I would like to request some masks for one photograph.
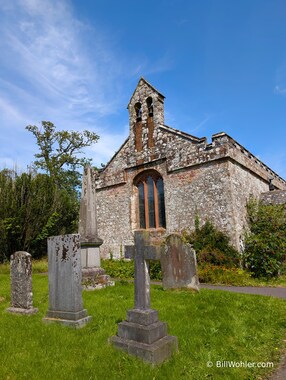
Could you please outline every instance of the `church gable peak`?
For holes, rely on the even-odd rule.
[[[150,92],[155,93],[162,98],[163,102],[165,98],[166,97],[162,94],[146,80],[144,79],[146,78],[141,77],[134,91],[132,96],[131,97],[127,108],[129,108],[130,103],[132,103],[133,98],[136,97],[137,93],[141,91],[139,90],[145,87],[149,87]]]
[[[147,121],[151,118],[155,125],[164,125],[164,96],[142,77],[141,77],[127,107],[129,112],[130,129],[131,127],[132,129],[137,122],[147,123]]]

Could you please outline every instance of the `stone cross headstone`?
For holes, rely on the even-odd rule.
[[[117,335],[112,337],[110,340],[113,345],[154,365],[159,364],[170,357],[178,348],[177,337],[167,335],[167,324],[163,322],[159,321],[157,311],[150,308],[150,281],[148,260],[155,260],[160,258],[160,248],[155,246],[150,246],[148,232],[135,231],[135,246],[134,263],[135,267],[134,282],[134,309],[127,311],[127,317],[126,321],[119,323]]]
[[[73,327],[79,328],[85,325],[91,318],[83,307],[82,294],[82,276],[81,267],[80,244],[80,234],[71,234],[69,235],[62,235],[48,238],[48,264],[49,286],[49,308],[44,319],[45,322],[58,322]]]
[[[165,241],[165,249],[162,250],[160,258],[163,282],[163,288],[166,289],[183,287],[199,291],[199,282],[197,270],[196,252],[190,245],[183,242],[182,237],[178,234],[170,234]]]
[[[10,262],[11,289],[11,300],[10,307],[6,310],[13,313],[28,314],[32,314],[37,313],[38,309],[33,307],[32,294],[32,268],[31,255],[28,253],[23,251],[19,251],[11,255]]]

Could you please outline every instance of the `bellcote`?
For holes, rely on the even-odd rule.
[[[132,96],[128,105],[129,117],[130,128],[132,129],[138,122],[142,122],[143,125],[148,122],[151,118],[155,126],[156,125],[164,125],[164,96],[160,93],[151,85],[143,78],[141,78]]]

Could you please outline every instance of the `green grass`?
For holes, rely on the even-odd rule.
[[[47,258],[42,258],[44,259],[32,259],[32,267],[33,273],[47,273],[48,271],[48,262]],[[6,263],[4,264],[0,264],[0,274],[10,274],[10,263]]]
[[[282,275],[277,278],[269,279],[262,279],[252,278],[247,271],[237,268],[228,268],[210,265],[198,266],[199,277],[201,283],[206,283],[220,285],[247,286],[263,286],[282,287],[286,287],[286,275]],[[110,276],[114,278],[129,279],[133,278],[134,272],[134,264],[132,261],[116,260],[101,260],[101,265]],[[33,273],[48,273],[48,263],[46,258],[38,260],[33,260]],[[151,273],[151,279],[161,280],[161,271],[159,262],[158,262],[150,267]],[[9,262],[5,264],[0,264],[0,274],[10,274],[10,267]]]
[[[149,380],[153,379],[220,380],[260,379],[267,374],[269,370],[253,368],[227,368],[207,367],[207,361],[264,362],[277,362],[285,344],[283,340],[286,334],[286,301],[269,297],[236,294],[227,292],[204,290],[197,294],[189,291],[165,291],[159,286],[153,286],[151,291],[152,307],[159,311],[160,320],[168,323],[169,334],[178,336],[179,351],[172,359],[158,367],[153,368],[137,359],[113,348],[108,342],[108,338],[117,333],[117,322],[125,319],[127,310],[133,307],[133,285],[121,281],[116,286],[93,292],[83,292],[84,304],[93,320],[82,329],[76,330],[56,324],[44,324],[42,320],[48,308],[48,277],[41,274],[34,274],[33,279],[34,306],[39,308],[39,313],[32,316],[13,315],[5,311],[9,305],[10,291],[8,274],[0,274],[0,378],[10,380],[23,379],[80,380],[124,379]]]

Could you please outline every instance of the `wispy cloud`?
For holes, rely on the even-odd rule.
[[[47,100],[66,108],[75,113],[80,109],[82,113],[92,109],[102,115],[114,108],[106,101],[104,88],[108,89],[108,77],[104,87],[101,78],[103,64],[109,52],[101,44],[98,38],[94,40],[95,57],[97,64],[91,63],[91,58],[82,43],[89,27],[82,24],[73,16],[72,11],[65,2],[39,0],[19,1],[14,2],[15,6],[6,11],[6,19],[1,24],[2,42],[9,57],[6,61],[7,68],[14,71],[22,80],[18,87],[29,85],[33,90],[36,98],[40,93]],[[115,67],[109,67],[109,72],[115,71]],[[92,31],[96,37],[96,29]],[[101,101],[97,101],[100,95]]]
[[[96,131],[101,119],[107,115],[115,114],[121,106],[119,101],[121,88],[115,85],[116,79],[122,69],[119,58],[115,59],[111,46],[107,42],[108,38],[93,25],[83,23],[77,19],[69,2],[52,0],[0,0],[2,11],[0,18],[0,49],[6,54],[1,56],[0,69],[0,125],[7,133],[11,133],[12,145],[10,149],[10,155],[19,156],[23,142],[14,138],[15,130],[22,128],[22,139],[27,133],[24,129],[25,125],[38,123],[42,120],[50,120],[62,129],[91,129]],[[1,162],[5,158],[6,162],[10,162],[8,152],[3,147]],[[102,138],[106,132],[102,129]]]
[[[125,125],[122,129],[120,127],[121,133],[112,133],[104,132],[101,137],[97,144],[87,150],[87,153],[90,153],[90,155],[95,157],[94,164],[99,167],[102,164],[106,164],[114,155],[119,149],[129,135],[129,125]]]
[[[202,128],[210,119],[211,118],[210,115],[205,115],[201,121],[199,121],[196,125],[191,128],[191,132],[193,133],[196,132],[201,131]]]

